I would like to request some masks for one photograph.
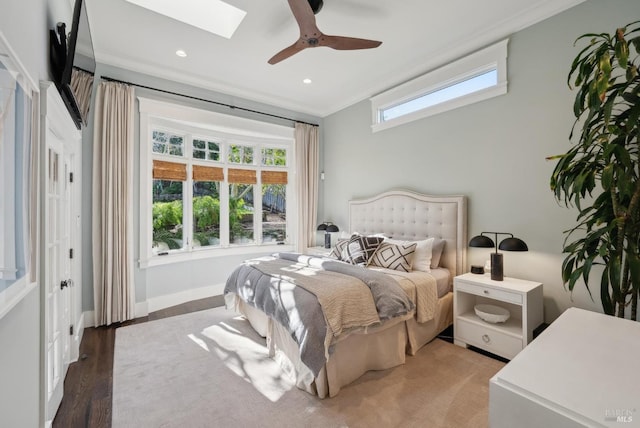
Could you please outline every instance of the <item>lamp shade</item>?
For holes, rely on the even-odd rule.
[[[470,247],[483,248],[493,248],[496,246],[495,245],[494,241],[490,238],[486,236],[482,235],[477,235],[470,240],[469,245]]]
[[[506,238],[500,242],[499,247],[500,250],[509,251],[528,251],[528,247],[526,243],[520,239],[514,237]]]
[[[327,224],[325,223],[321,223],[323,224],[318,225],[317,230],[320,231],[326,231],[327,229]]]
[[[338,232],[339,230],[338,226],[334,224],[331,224],[326,227],[326,232]]]

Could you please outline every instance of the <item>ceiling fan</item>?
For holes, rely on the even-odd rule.
[[[339,50],[350,50],[374,48],[380,46],[382,42],[371,40],[340,36],[326,35],[319,30],[316,24],[315,13],[319,12],[323,5],[323,0],[287,0],[300,29],[300,37],[295,43],[279,52],[268,61],[269,64],[275,64],[307,48],[324,46]]]

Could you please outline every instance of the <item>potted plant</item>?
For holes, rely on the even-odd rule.
[[[638,71],[640,48],[640,20],[616,30],[614,34],[586,34],[579,37],[576,42],[589,41],[573,61],[568,77],[568,85],[577,91],[573,108],[576,119],[569,138],[577,140],[567,153],[549,158],[558,160],[549,183],[557,200],[568,207],[575,206],[579,212],[576,226],[566,231],[563,252],[567,254],[562,265],[562,277],[565,285],[572,292],[577,281],[583,280],[590,294],[589,282],[592,266],[601,265],[600,294],[604,313],[625,318],[626,308],[630,306],[630,318],[637,320],[638,293],[640,289],[640,142],[639,134],[640,100],[640,78]]]

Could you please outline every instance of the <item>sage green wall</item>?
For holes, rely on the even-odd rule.
[[[587,32],[609,32],[640,17],[640,3],[636,0],[591,0],[513,35],[509,41],[508,73],[509,87],[506,95],[380,132],[371,133],[371,110],[369,101],[363,101],[324,119],[324,211],[320,217],[334,221],[343,229],[348,223],[347,201],[352,198],[365,197],[393,188],[406,188],[430,194],[464,194],[469,198],[468,221],[469,237],[484,231],[504,231],[513,233],[528,242],[529,253],[505,253],[505,275],[544,282],[546,321],[554,320],[566,307],[575,306],[601,311],[599,300],[593,303],[582,285],[572,296],[563,289],[560,272],[563,232],[574,224],[576,212],[559,206],[549,188],[549,179],[555,163],[545,160],[546,156],[565,152],[569,147],[568,135],[573,122],[572,105],[574,95],[565,83],[572,60],[580,50],[572,45],[576,37]],[[469,264],[482,264],[489,257],[487,249],[470,249],[468,253]],[[595,280],[593,286],[597,298],[599,286]]]

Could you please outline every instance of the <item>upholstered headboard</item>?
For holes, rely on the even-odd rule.
[[[454,196],[442,196],[426,195],[404,190],[392,190],[367,199],[353,200],[349,201],[349,224],[351,233],[356,232],[363,234],[382,233],[386,236],[396,239],[407,240],[419,240],[432,237],[442,239],[446,241],[440,265],[450,270],[452,277],[463,273],[466,266],[467,224],[467,218],[466,197],[458,195]]]

